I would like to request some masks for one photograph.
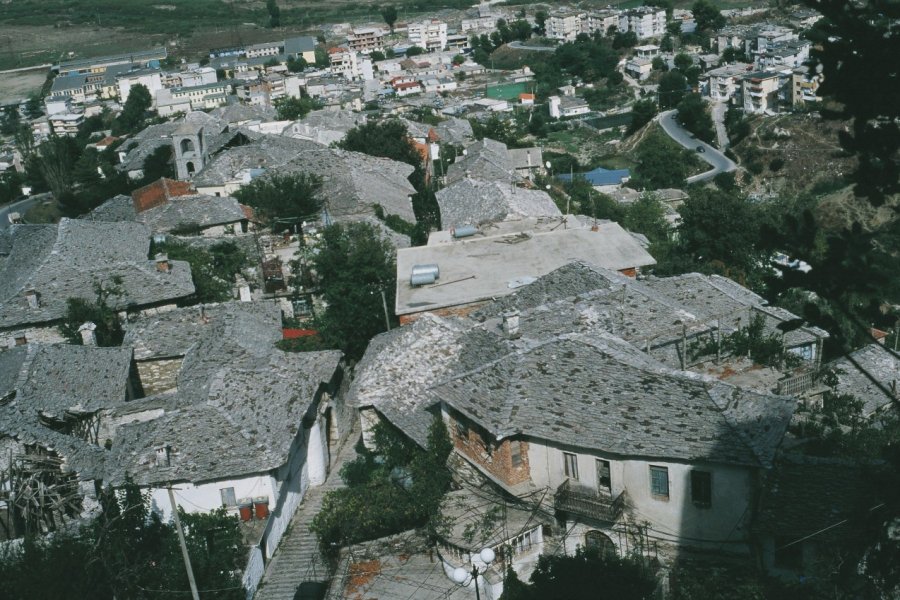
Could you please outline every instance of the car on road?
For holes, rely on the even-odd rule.
[[[701,145],[699,145],[696,147],[696,151],[699,153],[703,153],[705,152],[705,148]]]

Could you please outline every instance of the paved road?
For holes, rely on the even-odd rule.
[[[513,41],[508,44],[508,46],[515,49],[524,50],[546,52],[553,52],[556,50],[556,46],[532,46],[526,45],[520,41]]]
[[[5,230],[10,226],[10,222],[7,215],[11,212],[18,212],[23,215],[33,206],[39,201],[45,198],[41,197],[31,197],[8,205],[4,207],[0,207],[0,230]]]
[[[695,151],[698,146],[703,147],[705,152],[697,152],[698,156],[713,167],[711,170],[686,179],[688,184],[704,181],[711,179],[721,172],[731,172],[737,168],[734,162],[712,146],[693,137],[691,133],[682,127],[673,117],[677,111],[673,109],[660,114],[657,118],[664,131],[674,140],[687,149]]]

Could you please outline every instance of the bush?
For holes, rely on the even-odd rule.
[[[769,169],[774,172],[776,172],[780,170],[784,167],[785,163],[785,159],[778,157],[780,158],[775,158],[770,161],[769,165]]]

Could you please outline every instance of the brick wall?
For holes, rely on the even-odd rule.
[[[490,435],[473,423],[467,423],[464,417],[454,415],[449,426],[450,434],[456,449],[492,475],[510,486],[529,481],[530,477],[530,470],[528,460],[528,443],[524,441],[506,439],[498,444]],[[513,466],[512,456],[515,449],[519,449],[520,459],[518,466]],[[463,435],[457,423],[465,424],[465,435]]]

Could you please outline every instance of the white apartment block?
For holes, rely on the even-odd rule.
[[[779,95],[781,84],[781,78],[778,72],[758,72],[747,75],[742,81],[743,110],[747,113],[758,114],[779,112]]]
[[[666,32],[666,15],[665,10],[653,7],[642,7],[623,12],[619,17],[619,21],[618,30],[624,33],[630,31],[635,33],[639,39],[644,39],[656,37],[662,37]]]
[[[374,51],[383,51],[384,45],[385,31],[380,28],[374,27],[368,28],[355,28],[351,30],[347,37],[347,43],[350,50],[364,54],[368,54]]]
[[[735,98],[735,102],[739,99],[742,91],[742,79],[747,73],[747,69],[749,65],[741,63],[726,65],[709,71],[703,76],[706,80],[705,91],[710,98],[717,101],[730,102]]]
[[[567,41],[574,41],[578,34],[583,33],[583,25],[586,20],[586,13],[551,13],[546,22],[546,36],[549,38]]]
[[[157,69],[141,69],[143,70],[133,71],[120,75],[116,78],[116,82],[119,102],[123,103],[127,101],[131,88],[135,85],[139,84],[145,86],[154,100],[159,90],[163,88],[161,76],[161,72]]]
[[[257,58],[262,57],[277,56],[281,53],[284,43],[283,42],[270,42],[251,45],[246,47],[246,58]]]
[[[587,14],[586,19],[586,33],[593,34],[599,30],[603,36],[608,34],[610,27],[619,27],[619,12],[614,10],[604,10],[606,11],[592,12]]]
[[[480,32],[478,33],[492,31],[496,28],[496,18],[493,16],[485,16],[487,17],[468,18],[462,20],[460,30],[463,33]]]
[[[441,51],[445,49],[447,45],[447,23],[436,20],[428,20],[420,22],[408,24],[407,35],[411,44],[415,46],[420,47],[430,52],[435,51]]]
[[[332,73],[342,76],[349,80],[354,80],[360,78],[360,70],[356,52],[343,48],[338,49],[329,50],[330,66]]]

